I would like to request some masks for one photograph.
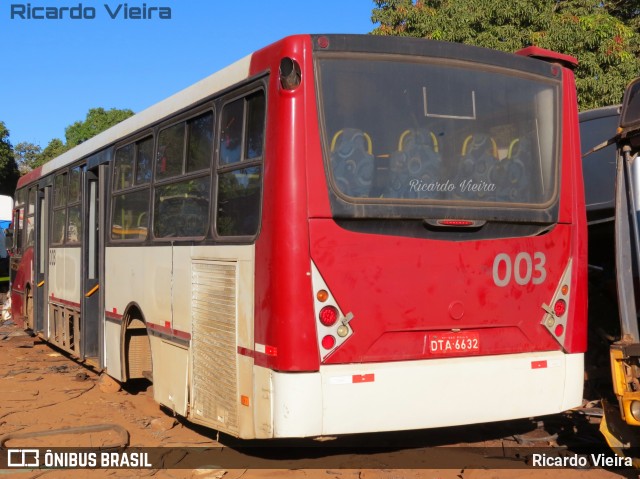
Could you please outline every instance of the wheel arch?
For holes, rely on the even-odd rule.
[[[153,365],[150,343],[146,318],[139,304],[135,302],[131,302],[126,307],[122,322],[121,335],[121,353],[122,377],[125,382],[131,379],[146,378],[152,381]]]

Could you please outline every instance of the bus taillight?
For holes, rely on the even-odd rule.
[[[320,322],[327,327],[333,326],[337,322],[339,314],[336,308],[332,306],[326,306],[320,311],[319,318]]]
[[[345,315],[341,310],[331,292],[314,263],[312,261],[311,266],[312,285],[314,296],[314,309],[316,317],[316,328],[321,361],[328,357],[333,351],[339,347],[354,333],[349,323],[354,315],[350,312]]]
[[[562,299],[558,299],[555,304],[554,307],[554,311],[555,315],[559,317],[563,315],[566,311],[566,302]]]
[[[542,308],[545,312],[541,323],[549,332],[564,349],[567,329],[568,313],[567,315],[570,294],[570,290],[569,286],[571,278],[572,268],[572,261],[569,260],[559,284],[554,295],[549,304],[553,306],[543,304]]]
[[[334,337],[330,335],[325,335],[327,336],[324,336],[321,342],[322,347],[327,350],[331,350],[335,345],[336,341],[335,337]]]
[[[317,292],[316,295],[317,300],[323,303],[326,302],[329,297],[329,295],[327,291],[325,290],[321,290]]]

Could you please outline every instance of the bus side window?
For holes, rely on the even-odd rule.
[[[153,138],[151,137],[136,144],[137,148],[136,157],[136,176],[135,181],[136,185],[145,184],[149,183],[151,180],[153,151]]]
[[[194,172],[210,168],[213,148],[213,113],[209,112],[188,122],[188,137],[187,154],[185,172]]]
[[[133,143],[120,148],[116,151],[115,160],[114,189],[117,190],[123,189],[131,186],[133,182],[133,158],[134,154]]]
[[[117,195],[114,199],[114,203],[111,233],[111,238],[115,240],[144,240],[147,236],[148,222],[149,192],[148,188],[140,190]]]
[[[225,105],[222,113],[220,137],[220,165],[227,165],[239,162],[241,158],[243,119],[244,99],[240,99]]]
[[[158,146],[158,150],[156,160],[156,179],[163,179],[173,177],[182,173],[183,158],[185,135],[185,122],[181,122],[163,130],[159,133]]]
[[[110,235],[112,240],[131,240],[142,241],[147,239],[150,184],[152,173],[152,163],[154,142],[152,135],[119,148],[116,152],[114,189],[113,206],[111,221]]]
[[[154,199],[153,234],[156,239],[171,238],[200,238],[205,237],[209,226],[210,168],[213,152],[213,111],[207,111],[205,113],[172,126],[161,131],[156,168],[156,179]],[[158,181],[170,177],[174,178],[170,182],[164,181],[158,185]],[[188,180],[183,178],[188,174]]]
[[[216,231],[219,236],[251,236],[256,234],[259,229],[262,182],[263,138],[264,140],[266,102],[264,92],[260,90],[226,104],[223,108],[220,135],[220,153],[218,169]]]
[[[67,185],[67,172],[56,176],[54,180],[53,224],[51,240],[53,244],[63,244],[64,242],[66,223],[66,213],[68,186]]]
[[[78,244],[81,239],[82,229],[81,202],[81,177],[82,171],[80,167],[75,167],[70,170],[69,175],[67,215],[66,242],[72,244]]]
[[[21,207],[14,210],[14,219],[13,223],[14,231],[14,240],[13,242],[14,254],[18,255],[22,254],[23,247],[22,243],[23,231],[24,209],[25,208]]]
[[[208,223],[210,177],[206,176],[194,179],[157,187],[155,195],[154,216],[154,235],[159,238],[172,237],[202,237],[206,235]]]

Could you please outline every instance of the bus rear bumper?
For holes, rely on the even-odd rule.
[[[580,405],[582,400],[584,360],[583,354],[565,354],[561,352],[540,352],[509,355],[435,359],[431,360],[321,366],[319,373],[290,373],[272,372],[272,399],[273,437],[301,437],[443,427],[505,420],[557,413]]]

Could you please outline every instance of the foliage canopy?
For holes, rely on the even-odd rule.
[[[78,121],[69,126],[65,129],[66,147],[71,148],[93,137],[120,122],[134,115],[133,111],[129,109],[122,110],[113,108],[109,110],[102,108],[92,108],[88,112],[84,121]]]
[[[580,61],[575,72],[580,108],[587,109],[619,103],[627,83],[640,73],[640,6],[637,1],[618,0],[376,0],[371,20],[380,24],[372,33],[380,35],[410,36],[463,43],[511,52],[527,46],[534,45],[574,56]]]
[[[3,121],[0,121],[0,195],[8,195],[13,196],[19,176],[18,168],[14,159],[13,148],[9,140],[9,131]]]
[[[53,138],[44,149],[32,143],[24,142],[18,143],[14,150],[14,157],[22,174],[40,166],[63,153],[120,122],[135,114],[131,109],[116,109],[92,108],[88,112],[84,121],[77,121],[65,129],[65,135],[66,143],[58,138]]]

